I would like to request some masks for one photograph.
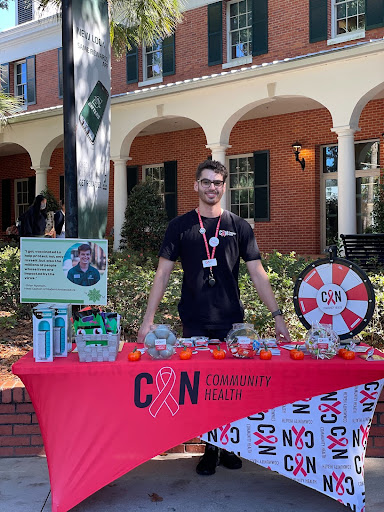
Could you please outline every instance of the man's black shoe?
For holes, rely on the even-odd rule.
[[[229,452],[223,449],[221,449],[220,456],[220,464],[229,469],[240,469],[242,466],[242,460],[232,452]]]
[[[198,464],[196,468],[196,472],[200,475],[206,475],[206,476],[214,474],[216,470],[216,466],[218,465],[219,454],[217,446],[208,449],[206,448],[205,452]]]

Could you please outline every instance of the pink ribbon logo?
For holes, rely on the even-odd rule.
[[[156,384],[158,392],[158,395],[152,403],[149,409],[150,414],[155,418],[163,406],[166,405],[166,406],[173,416],[177,413],[179,409],[179,405],[174,398],[171,393],[174,387],[176,380],[176,375],[173,369],[169,367],[162,367],[158,372],[156,376]]]
[[[344,447],[348,445],[348,439],[343,437],[339,439],[338,439],[331,435],[328,435],[327,438],[332,442],[328,447],[328,449],[332,449],[336,446],[339,446]]]
[[[228,432],[230,430],[231,424],[227,424],[227,425],[220,427],[219,428],[221,432],[220,437],[220,442],[224,445],[228,444],[229,441]]]
[[[363,425],[360,425],[360,429],[362,433],[362,439],[361,443],[363,447],[364,445],[364,444],[367,440],[369,432],[369,427],[365,428],[364,427]]]
[[[294,469],[293,474],[295,477],[300,472],[302,473],[305,478],[307,475],[307,473],[302,466],[303,466],[304,459],[302,455],[300,453],[295,456],[295,458],[296,468]]]
[[[262,443],[262,442],[266,442],[272,444],[277,443],[278,439],[277,437],[272,435],[266,436],[264,436],[258,432],[254,432],[254,436],[255,434],[259,439],[253,444],[258,445]]]
[[[302,449],[304,447],[304,443],[302,437],[305,431],[305,427],[303,425],[299,431],[298,431],[294,425],[291,430],[296,436],[295,445],[298,449]]]
[[[345,473],[343,471],[340,476],[339,478],[335,472],[332,472],[332,477],[335,479],[336,483],[336,489],[335,489],[338,495],[340,496],[344,494],[344,490],[343,483],[345,477]]]
[[[336,304],[336,303],[333,297],[334,293],[333,290],[329,290],[328,293],[328,299],[327,304],[330,305],[331,303]]]
[[[363,403],[368,400],[376,400],[377,391],[373,391],[372,393],[369,393],[365,390],[361,390],[360,392],[363,397],[360,401],[360,403]]]
[[[335,413],[337,414],[341,414],[341,410],[340,412],[337,408],[342,403],[339,401],[337,401],[333,404],[320,404],[319,407],[318,407],[321,412],[326,412],[330,411]]]

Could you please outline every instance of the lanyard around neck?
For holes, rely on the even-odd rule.
[[[206,233],[199,210],[197,208],[197,212],[199,220],[201,231],[200,231],[203,237],[206,249],[207,257],[209,259],[213,259],[215,254],[216,246],[214,247],[213,248],[211,256],[210,253],[207,240]],[[221,214],[220,214],[216,228],[215,234],[215,238],[217,238],[220,224],[221,220]]]

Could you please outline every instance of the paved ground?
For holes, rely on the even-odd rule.
[[[208,477],[197,476],[194,469],[199,458],[185,455],[169,455],[165,457],[159,456],[137,468],[99,491],[71,510],[75,512],[194,512],[200,509],[209,512],[348,512],[343,505],[317,492],[247,461],[243,461],[243,470],[231,471],[220,466],[215,475]],[[43,456],[28,458],[0,458],[0,512],[47,512],[51,510],[50,501],[50,490],[46,460]],[[367,501],[366,512],[384,512],[384,459],[368,458],[365,467]],[[155,492],[163,501],[151,501],[150,495]]]

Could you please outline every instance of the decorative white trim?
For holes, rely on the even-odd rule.
[[[12,62],[33,54],[33,55],[45,52],[62,46],[61,25],[58,15],[53,15],[46,18],[31,21],[0,32],[0,62]]]
[[[138,83],[138,87],[147,86],[162,83],[163,81],[163,77],[161,76],[162,77],[158,77],[143,81]]]
[[[242,65],[251,64],[252,62],[252,56],[246,56],[236,59],[234,59],[222,65],[222,69],[227,69]]]
[[[364,29],[342,34],[338,35],[328,40],[327,41],[327,46],[332,45],[340,43],[354,40],[364,38],[365,36],[365,30]]]

